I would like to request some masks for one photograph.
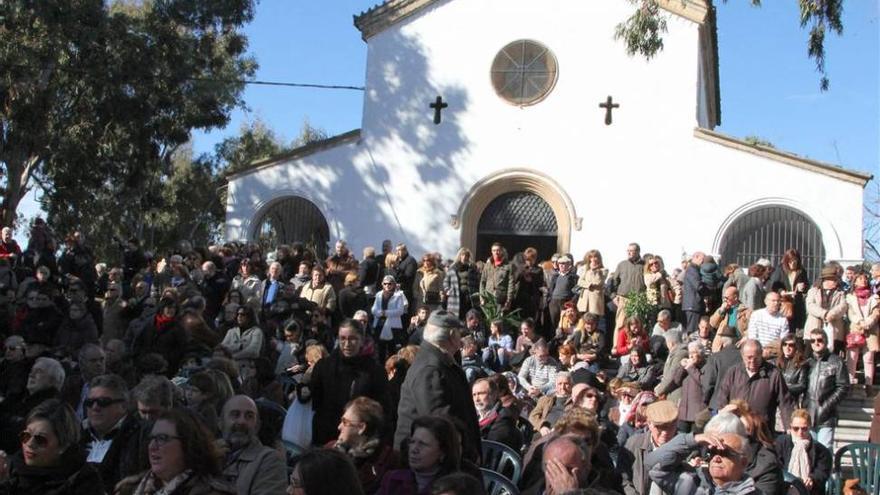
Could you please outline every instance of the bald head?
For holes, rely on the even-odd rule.
[[[223,437],[232,450],[238,450],[247,446],[253,442],[257,441],[257,434],[259,430],[259,415],[257,406],[251,398],[245,395],[235,395],[226,401],[222,409],[221,418],[221,426]]]
[[[562,467],[567,471],[571,473],[575,473],[578,479],[578,488],[586,487],[586,482],[588,477],[590,466],[589,461],[591,454],[590,448],[584,439],[575,435],[565,435],[551,441],[544,450],[543,464],[546,477],[548,471],[548,467],[554,464]]]

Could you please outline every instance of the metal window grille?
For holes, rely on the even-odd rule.
[[[477,256],[482,256],[487,253],[492,242],[501,242],[511,255],[522,251],[527,247],[537,248],[540,256],[549,257],[556,249],[558,225],[554,211],[544,199],[534,193],[522,191],[506,193],[498,196],[485,208],[478,223]]]
[[[808,277],[817,277],[825,260],[825,252],[821,232],[814,222],[796,210],[781,206],[773,206],[758,209],[745,214],[734,222],[725,233],[721,243],[722,263],[734,262],[743,267],[753,264],[760,258],[768,258],[774,266],[779,264],[785,251],[790,248],[797,249],[802,258],[802,262]]]
[[[321,256],[327,253],[329,238],[329,227],[322,213],[312,202],[300,197],[290,197],[277,202],[268,209],[258,222],[254,240],[263,245],[274,247],[280,244],[289,244],[295,242],[300,242],[316,251],[317,255]]]

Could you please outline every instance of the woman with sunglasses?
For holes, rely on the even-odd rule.
[[[150,465],[150,469],[144,473],[126,478],[119,482],[114,493],[121,495],[222,495],[237,493],[235,487],[221,478],[220,456],[215,446],[212,436],[192,412],[180,409],[172,409],[162,413],[156,421],[148,438],[147,449]]]
[[[31,495],[51,494],[56,495],[101,494],[106,493],[97,470],[86,462],[85,454],[80,447],[80,426],[73,409],[55,398],[44,402],[33,409],[27,417],[25,428],[20,434],[21,451],[10,458],[0,450],[0,494]]]
[[[794,407],[799,406],[801,399],[801,395],[807,387],[807,360],[803,353],[797,344],[797,339],[796,335],[790,333],[781,340],[781,352],[776,361],[777,368],[782,372],[784,381],[788,387],[788,391]],[[781,425],[783,423],[779,422],[777,424]]]
[[[813,441],[810,431],[811,427],[811,419],[808,411],[804,409],[796,409],[792,414],[790,424],[789,434],[779,436],[775,442],[775,451],[778,459],[784,469],[790,472],[802,480],[811,495],[825,495],[825,485],[830,476],[832,467],[832,456],[830,451],[817,441]]]
[[[339,434],[338,438],[328,443],[327,447],[335,449],[347,455],[355,466],[361,486],[366,494],[374,494],[378,489],[385,472],[397,467],[397,457],[389,443],[383,439],[382,431],[385,424],[383,408],[378,402],[366,397],[358,397],[348,403],[337,427]]]

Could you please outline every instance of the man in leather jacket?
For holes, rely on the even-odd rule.
[[[833,448],[833,436],[838,417],[837,406],[847,393],[849,386],[848,374],[844,362],[835,354],[831,353],[828,349],[827,337],[821,327],[810,332],[813,355],[808,363],[808,383],[803,399],[803,405],[814,419],[813,426],[818,441],[830,450]]]

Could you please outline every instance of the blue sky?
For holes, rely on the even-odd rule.
[[[880,166],[880,24],[877,0],[847,0],[845,4],[843,37],[826,36],[827,67],[831,81],[829,92],[819,92],[819,76],[806,53],[807,31],[800,28],[796,0],[773,0],[756,9],[749,0],[730,0],[725,3],[717,1],[722,110],[722,124],[717,130],[740,138],[753,134],[770,141],[781,149],[807,157],[880,175]],[[330,2],[275,0],[260,0],[255,21],[247,27],[251,51],[261,63],[257,78],[264,80],[362,86],[365,72],[366,46],[352,22],[352,16],[375,5],[376,0],[334,0]],[[250,110],[236,112],[228,128],[194,135],[194,147],[197,152],[209,152],[222,137],[236,134],[242,123],[257,117],[265,121],[285,139],[296,137],[304,119],[334,135],[360,127],[363,94],[357,91],[323,90],[249,86],[244,96]]]

